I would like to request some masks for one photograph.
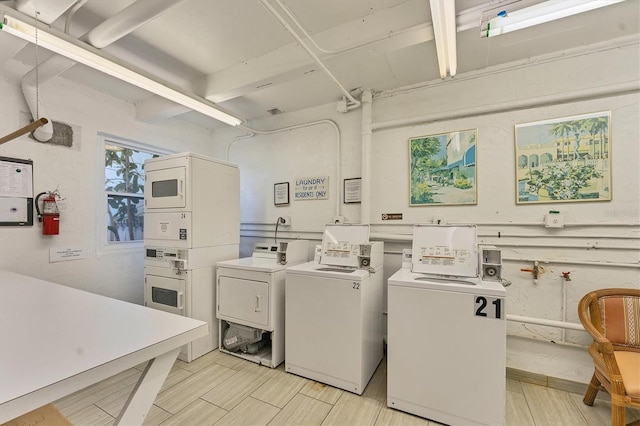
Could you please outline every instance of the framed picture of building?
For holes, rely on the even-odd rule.
[[[611,175],[611,155],[610,112],[606,111],[521,124],[515,125],[515,143],[517,191],[516,198],[517,204],[586,201],[608,201],[612,200]]]
[[[477,204],[476,142],[477,138],[477,129],[416,137],[409,139],[410,160],[409,168],[410,174],[410,206],[443,205]]]

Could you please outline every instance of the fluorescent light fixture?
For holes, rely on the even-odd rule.
[[[455,76],[457,69],[456,34],[456,21],[455,2],[452,0],[429,0],[430,4],[432,19],[432,24],[441,79],[448,75]]]
[[[487,11],[482,14],[481,31],[481,37],[490,37],[548,22],[624,1],[625,0],[549,0],[528,7],[518,8],[518,2],[513,2],[504,6]]]
[[[140,70],[134,70],[131,65],[123,66],[116,58],[109,58],[102,52],[65,34],[44,26],[38,28],[38,45],[58,54],[141,88],[157,95],[232,126],[237,126],[241,124],[241,120],[219,109],[212,102],[188,93],[177,87],[165,82],[160,82],[146,75]],[[29,42],[35,43],[35,27],[32,25],[5,13],[0,29]]]

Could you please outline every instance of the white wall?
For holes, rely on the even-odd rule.
[[[272,240],[274,236],[274,225],[279,216],[292,216],[292,228],[279,227],[278,236],[285,238],[317,238],[316,233],[333,220],[336,214],[344,216],[351,222],[359,222],[359,205],[343,205],[341,196],[342,180],[359,176],[360,153],[359,148],[361,110],[345,115],[335,113],[335,105],[331,104],[299,112],[278,116],[274,119],[247,123],[250,128],[262,131],[283,130],[270,134],[235,140],[238,132],[226,131],[215,131],[216,145],[215,155],[222,156],[229,152],[228,161],[240,165],[241,181],[241,221],[245,230],[251,230]],[[329,176],[329,197],[325,200],[294,201],[295,178]],[[290,182],[290,204],[286,206],[274,206],[274,183]],[[251,255],[251,244],[241,244],[242,255]],[[288,127],[308,123],[310,126],[292,129]],[[337,151],[338,142],[341,147],[339,157]],[[341,176],[337,178],[338,168]],[[318,120],[326,121],[314,124]]]
[[[452,223],[478,223],[481,241],[499,246],[505,259],[503,277],[511,281],[507,299],[507,314],[578,323],[576,308],[579,298],[590,290],[603,287],[640,287],[639,269],[640,263],[640,175],[637,165],[640,160],[640,114],[639,47],[638,36],[607,45],[591,46],[468,75],[459,75],[455,79],[375,94],[373,102],[373,134],[371,144],[371,188],[370,215],[373,235],[385,240],[385,279],[400,267],[400,254],[414,223],[431,222],[435,216]],[[592,202],[516,205],[515,194],[514,124],[607,110],[611,111],[613,200],[605,202]],[[272,239],[277,215],[292,216],[292,228],[277,233],[282,238],[306,238],[318,241],[324,224],[331,219],[336,193],[328,201],[292,201],[289,207],[273,207],[273,184],[311,175],[334,175],[333,138],[327,128],[312,127],[236,141],[230,151],[230,160],[239,164],[242,175],[242,256],[250,255],[253,242]],[[478,128],[478,205],[409,207],[409,137]],[[508,367],[586,383],[592,374],[592,364],[583,346],[590,342],[585,332],[508,322]],[[361,176],[360,158],[362,110],[338,115],[333,105],[273,117],[250,125],[260,129],[273,129],[320,119],[331,119],[339,125],[342,136],[342,179]],[[568,225],[559,231],[543,228],[543,216],[550,210],[560,210]],[[341,205],[343,215],[352,223],[360,222],[359,205]],[[223,152],[234,135],[216,131],[217,156]],[[531,268],[535,259],[541,262],[542,272],[538,280],[522,270]],[[403,213],[404,219],[391,224],[381,221],[382,213]],[[571,281],[565,281],[560,274],[570,271]]]
[[[105,252],[95,238],[107,224],[96,222],[97,208],[104,209],[104,195],[97,191],[98,177],[105,166],[100,161],[100,152],[103,148],[98,142],[97,133],[101,132],[177,151],[192,151],[211,156],[209,145],[211,132],[179,120],[156,125],[150,125],[135,121],[135,106],[60,78],[55,78],[40,86],[40,96],[51,116],[46,118],[71,125],[74,130],[74,147],[67,148],[39,143],[25,135],[0,146],[0,156],[30,159],[34,161],[34,194],[58,188],[65,200],[61,208],[60,236],[42,236],[41,226],[36,219],[33,227],[0,227],[0,267],[13,271],[137,303],[143,303],[143,249]],[[28,123],[27,107],[20,89],[20,78],[28,69],[14,62],[7,62],[0,75],[0,91],[2,98],[0,105],[0,135],[9,134]],[[49,248],[81,247],[87,250],[88,258],[49,264]]]
[[[576,322],[576,301],[589,290],[609,286],[638,287],[640,192],[640,148],[639,45],[637,37],[614,46],[588,46],[577,52],[568,52],[478,74],[457,76],[455,80],[375,94],[372,119],[378,127],[372,137],[370,214],[373,233],[385,237],[385,278],[400,267],[399,253],[409,242],[397,241],[411,232],[411,224],[431,221],[435,215],[451,222],[478,223],[482,240],[501,246],[505,258],[504,277],[514,282],[508,289],[507,313]],[[227,146],[240,132],[228,129],[215,132],[215,145],[209,132],[178,120],[153,126],[135,121],[135,106],[56,77],[39,89],[53,120],[72,125],[77,131],[75,147],[70,149],[41,144],[24,136],[0,146],[0,155],[34,160],[34,192],[58,188],[65,199],[60,236],[43,238],[39,224],[28,228],[0,227],[0,267],[130,301],[142,302],[142,251],[105,254],[97,244],[96,208],[102,208],[96,182],[100,168],[96,133],[102,132],[179,151],[188,150],[225,159]],[[318,241],[324,225],[332,220],[337,210],[352,223],[360,222],[360,204],[344,205],[335,184],[361,175],[362,109],[339,115],[332,104],[249,123],[254,129],[271,130],[322,119],[334,120],[340,131],[340,177],[336,157],[336,133],[328,123],[235,141],[229,150],[229,160],[240,164],[243,231],[241,254],[250,255],[252,241],[272,239],[277,216],[292,216],[292,227],[278,231],[281,238],[306,238]],[[603,202],[515,205],[514,124],[604,110],[612,111],[613,201]],[[478,128],[478,204],[473,206],[408,207],[408,137],[467,129]],[[592,365],[581,346],[589,341],[584,333],[509,322],[509,338],[508,363],[510,367],[587,383]],[[9,64],[0,74],[0,134],[5,135],[26,124],[24,116],[27,109],[18,86],[25,67]],[[288,207],[273,206],[273,183],[289,181],[293,187],[296,177],[329,176],[331,184],[328,201],[292,201]],[[49,264],[49,249],[53,247],[85,247],[89,255],[86,259]],[[543,214],[552,208],[565,214],[568,227],[552,232],[542,227]],[[523,269],[530,268],[533,260],[541,260],[544,272],[536,283]],[[380,223],[381,213],[404,213],[404,220],[391,226]],[[407,120],[406,124],[383,128],[385,123],[399,119]],[[562,271],[571,272],[572,281],[566,283],[559,277]],[[620,89],[631,84],[636,88],[621,94]]]

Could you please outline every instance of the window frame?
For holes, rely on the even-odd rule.
[[[107,145],[114,145],[129,149],[140,151],[162,156],[176,153],[174,151],[105,133],[98,132],[98,145],[96,162],[98,166],[97,180],[96,221],[96,250],[98,254],[104,253],[141,251],[145,245],[143,240],[113,242],[109,242],[105,228],[108,218],[107,209],[108,199],[110,195],[122,196],[126,197],[137,196],[137,194],[124,193],[105,190],[105,154]],[[144,201],[144,194],[138,198]]]

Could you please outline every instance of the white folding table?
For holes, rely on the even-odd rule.
[[[142,424],[158,392],[176,359],[182,345],[205,335],[209,332],[207,323],[29,277],[0,269],[0,424],[151,359],[115,423],[118,424]]]

